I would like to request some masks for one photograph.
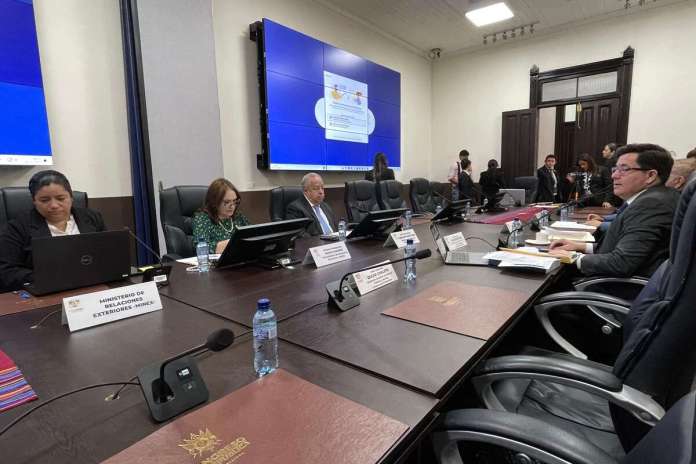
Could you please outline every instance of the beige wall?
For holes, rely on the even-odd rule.
[[[479,52],[444,58],[433,65],[433,177],[440,180],[446,178],[446,165],[462,147],[469,148],[475,172],[485,168],[485,162],[492,157],[500,159],[501,132],[501,115],[503,111],[527,108],[529,103],[529,68],[536,63],[542,71],[619,57],[628,45],[636,48],[628,136],[630,142],[655,142],[675,151],[681,157],[696,144],[693,129],[696,125],[696,93],[693,88],[695,72],[693,27],[696,22],[696,4],[692,1],[671,6],[654,9],[624,17],[595,23],[553,34],[503,46],[486,48]]]
[[[34,5],[54,165],[53,167],[67,175],[74,189],[88,192],[91,197],[110,197],[131,195],[130,169],[119,5],[117,0],[35,0]],[[42,168],[16,167],[0,167],[0,186],[26,186],[31,175]]]
[[[401,73],[401,134],[402,172],[396,178],[407,182],[411,177],[428,176],[431,145],[431,67],[430,62],[372,30],[318,3],[305,0],[257,0],[253,2],[213,0],[213,13],[221,119],[224,174],[242,190],[263,189],[279,185],[298,184],[303,173],[262,171],[256,169],[255,155],[260,152],[259,104],[256,71],[256,45],[249,40],[248,25],[265,17],[318,39],[395,70]],[[348,178],[362,178],[360,174],[328,173],[324,175],[326,184],[341,184]]]

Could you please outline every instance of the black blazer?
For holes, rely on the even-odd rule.
[[[459,183],[458,187],[459,191],[459,199],[471,199],[474,203],[478,201],[473,179],[470,177],[472,176],[467,173],[463,171],[459,174]]]
[[[556,176],[557,186],[557,193],[555,198],[553,194],[553,178],[550,170],[543,166],[537,170],[538,185],[534,202],[556,202],[561,201],[562,178],[559,172],[554,170]]]
[[[489,195],[496,192],[501,188],[505,188],[503,173],[500,169],[496,169],[492,171],[488,170],[481,172],[480,177],[479,183],[482,191],[484,195]]]
[[[600,167],[597,173],[593,174],[589,182],[590,191],[592,192],[592,196],[585,200],[581,200],[586,194],[584,187],[584,180],[583,176],[576,176],[575,181],[575,185],[571,185],[571,193],[578,191],[582,206],[601,206],[603,202],[608,201],[612,198],[613,193],[609,188],[613,185],[611,178],[610,171],[604,167]],[[608,190],[603,193],[598,195],[597,192],[603,191]]]
[[[33,281],[33,267],[31,242],[34,237],[51,237],[46,220],[33,208],[8,223],[6,228],[0,236],[0,288],[4,291],[9,291],[21,289],[24,283]],[[97,232],[106,230],[100,213],[90,209],[73,207],[71,212],[81,233]]]
[[[314,222],[307,227],[306,233],[313,236],[320,235],[323,233],[318,219],[314,213],[307,200],[304,195],[289,204],[286,209],[286,219],[311,218]],[[333,212],[330,207],[326,202],[322,202],[320,205],[321,210],[323,211],[333,230],[337,230],[335,217]]]
[[[649,189],[643,193],[620,214],[616,217],[603,237],[595,254],[584,255],[581,262],[581,272],[585,275],[600,275],[626,277],[634,275],[649,277],[669,255],[670,237],[673,218],[679,199],[679,191],[662,186],[658,186]]]
[[[387,180],[395,180],[394,170],[388,168],[382,172],[380,176],[375,180],[374,170],[366,171],[365,174],[365,180],[376,182]]]

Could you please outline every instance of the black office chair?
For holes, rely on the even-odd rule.
[[[347,214],[350,222],[358,223],[366,216],[368,212],[380,210],[376,194],[375,183],[367,180],[357,180],[359,181],[345,182],[344,201]]]
[[[531,203],[536,196],[536,192],[538,184],[538,178],[535,176],[522,176],[518,177],[515,177],[513,181],[513,189],[525,189],[525,204]]]
[[[410,180],[409,193],[412,208],[414,213],[435,213],[436,208],[439,203],[433,198],[437,196],[432,193],[431,183],[429,180],[422,178],[415,178]]]
[[[24,212],[33,208],[33,204],[30,192],[27,187],[6,187],[0,189],[0,227]],[[73,191],[73,206],[85,208],[88,206],[88,197],[85,192],[77,191]]]
[[[479,409],[470,409],[447,412],[441,419],[437,430],[433,434],[433,443],[439,464],[463,464],[462,450],[466,458],[475,453],[484,462],[491,462],[589,464],[692,464],[695,460],[696,414],[696,392],[692,392],[679,400],[646,436],[628,453],[617,458],[588,440],[546,422],[534,418],[503,412]]]
[[[527,348],[520,355],[503,356],[487,360],[474,377],[473,383],[487,407],[536,417],[581,435],[606,449],[631,450],[647,431],[677,399],[690,391],[696,372],[696,351],[693,345],[693,335],[696,331],[696,314],[693,303],[696,299],[696,195],[696,185],[691,185],[683,193],[675,215],[670,246],[670,257],[653,275],[626,315],[623,333],[623,345],[613,366],[598,363],[534,348]],[[559,302],[596,306],[603,309],[620,312],[621,300],[604,295],[587,292],[564,292],[542,298],[540,304]],[[623,447],[618,447],[617,436]]]
[[[296,186],[281,186],[271,190],[270,204],[269,209],[269,214],[272,222],[281,221],[286,220],[286,210],[288,205],[297,199],[303,197],[303,191],[302,187]]]
[[[194,256],[196,255],[192,232],[192,220],[194,213],[204,205],[207,186],[174,186],[160,191],[160,215],[167,252],[166,259],[171,260]]]
[[[382,181],[376,184],[380,205],[382,209],[388,209],[407,208],[407,204],[401,195],[403,185],[401,182],[394,180],[385,180],[387,181]]]

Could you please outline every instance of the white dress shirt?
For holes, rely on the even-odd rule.
[[[59,236],[74,235],[80,234],[80,232],[72,214],[71,214],[67,222],[65,231],[61,230],[55,226],[47,222],[48,228],[51,235],[53,237]]]

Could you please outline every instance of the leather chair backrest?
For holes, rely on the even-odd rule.
[[[385,180],[387,181],[382,181],[376,184],[380,194],[379,197],[382,209],[389,209],[406,208],[407,204],[401,195],[403,183],[395,180]]]
[[[380,208],[377,200],[375,183],[367,180],[360,180],[345,183],[344,199],[347,215],[350,222],[359,222],[371,211],[378,211]]]
[[[444,207],[446,202],[445,198],[451,198],[452,194],[451,187],[449,183],[438,182],[436,181],[431,181],[430,184],[433,202],[435,203],[436,207],[439,206]]]
[[[538,184],[538,178],[535,176],[522,176],[520,177],[515,177],[513,181],[513,188],[525,190],[525,203],[530,203],[535,196]]]
[[[0,190],[0,227],[21,214],[33,208],[33,201],[28,187],[5,187]],[[86,208],[88,204],[88,197],[85,192],[77,191],[73,191],[73,205],[77,207]]]
[[[692,392],[681,399],[673,406],[667,412],[657,424],[627,455],[621,462],[627,464],[662,463],[679,464],[693,464],[696,432],[696,392]]]
[[[270,203],[269,210],[271,221],[281,221],[286,219],[286,209],[288,205],[297,199],[303,197],[303,189],[299,186],[281,186],[271,190]]]
[[[679,231],[678,237],[671,244],[673,251],[671,258],[654,273],[646,287],[633,303],[627,321],[623,346],[613,368],[614,373],[627,384],[651,396],[666,409],[690,390],[696,373],[696,352],[693,341],[696,330],[696,312],[693,305],[696,300],[696,202],[694,198],[695,185],[689,185],[681,196],[672,228]],[[611,407],[617,432],[627,450],[640,438],[629,435],[626,419],[619,409]],[[628,447],[622,434],[624,426],[630,443]]]
[[[430,181],[423,178],[415,178],[410,180],[409,193],[410,198],[413,211],[417,213],[425,213],[427,212],[434,213],[436,209],[436,204],[433,198]]]
[[[192,227],[192,220],[194,213],[200,209],[204,204],[207,186],[176,186],[160,191],[160,216],[168,254],[183,257],[190,257],[195,255],[195,248],[193,244]]]

